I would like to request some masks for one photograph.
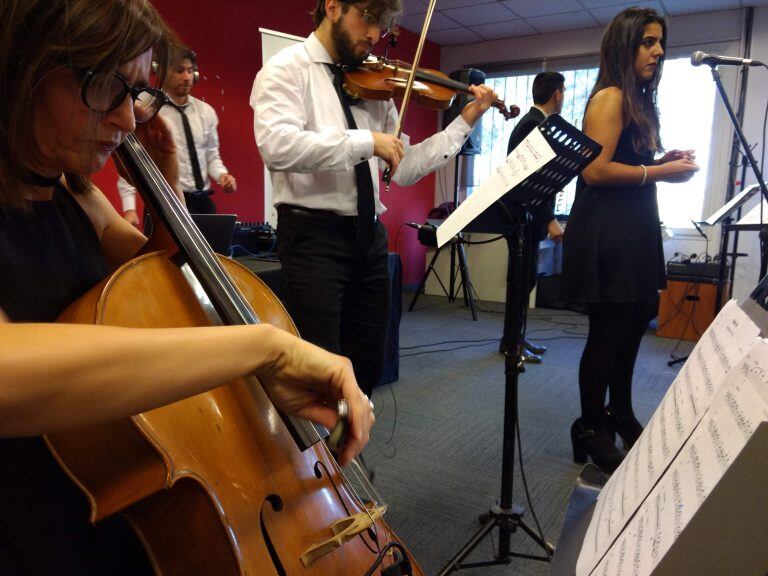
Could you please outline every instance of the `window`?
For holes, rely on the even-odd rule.
[[[666,148],[696,149],[697,161],[702,168],[692,180],[684,184],[659,183],[658,190],[660,217],[668,227],[691,228],[691,219],[701,220],[709,157],[715,99],[715,87],[706,71],[691,66],[689,58],[666,59],[663,79],[659,88],[658,98],[662,130],[662,142]],[[504,160],[509,137],[518,120],[506,122],[500,115],[488,112],[482,118],[482,153],[474,157],[473,174],[474,185],[478,185]],[[597,77],[598,68],[582,68],[562,71],[566,87],[563,118],[580,129],[588,98]],[[516,103],[524,114],[532,105],[531,86],[536,73],[493,78],[487,81],[506,104]],[[556,198],[555,213],[567,215],[573,202],[575,191],[575,179]]]

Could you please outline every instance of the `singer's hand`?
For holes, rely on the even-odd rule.
[[[390,174],[394,175],[401,160],[404,154],[404,146],[402,141],[394,136],[389,134],[377,132],[372,132],[374,143],[374,156],[378,157],[385,161],[390,167]]]
[[[659,165],[664,164],[671,161],[683,159],[693,161],[695,161],[695,150],[679,150],[675,149],[667,152],[660,159],[656,160]]]
[[[490,108],[492,104],[498,97],[496,93],[489,87],[484,85],[475,86],[470,84],[469,88],[475,100],[466,105],[462,110],[461,115],[470,126],[473,126],[486,110]]]
[[[662,174],[659,180],[672,183],[686,182],[691,179],[700,168],[695,162],[682,158],[677,160],[673,160],[665,163],[658,168],[662,170]]]

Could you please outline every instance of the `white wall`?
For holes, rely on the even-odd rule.
[[[527,37],[442,47],[440,69],[448,71],[467,66],[482,67],[505,62],[537,61],[598,54],[603,28],[596,28]],[[669,52],[676,55],[687,54],[717,43],[720,52],[740,55],[744,13],[741,9],[669,18]],[[724,202],[732,133],[729,120],[718,98],[713,132],[714,136],[705,210],[705,218]],[[473,282],[481,297],[495,299],[506,273],[505,258],[498,259],[498,250],[476,250],[469,256]],[[768,70],[754,68],[750,73],[746,112],[744,124],[749,142],[760,142],[764,109],[768,92]],[[759,268],[759,250],[756,233],[741,233],[739,251],[750,253],[750,257],[742,260],[737,268],[734,295],[741,298],[756,284]],[[768,8],[755,9],[752,51],[752,58],[768,60]],[[705,241],[697,235],[677,230],[673,240],[665,243],[667,258],[675,252],[688,254],[704,252]],[[436,204],[453,195],[453,168],[451,164],[437,177]],[[724,68],[722,72],[725,86],[734,105],[737,101],[739,77],[735,68]],[[710,230],[709,254],[717,254],[719,230]],[[693,98],[696,94],[681,94],[680,98]],[[479,279],[489,276],[485,270],[491,271],[487,284]]]

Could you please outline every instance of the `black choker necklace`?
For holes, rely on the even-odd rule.
[[[61,174],[51,177],[44,176],[30,170],[29,173],[29,182],[35,186],[42,187],[53,187],[60,182]]]

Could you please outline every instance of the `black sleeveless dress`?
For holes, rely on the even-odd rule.
[[[89,522],[89,506],[85,497],[64,474],[40,438],[0,439],[0,574],[17,576],[78,576],[147,575],[153,573],[140,544],[125,520],[119,516],[109,519],[95,527]],[[33,202],[29,212],[0,208],[0,307],[13,322],[53,322],[66,306],[104,278],[108,272],[94,226],[75,199],[62,187],[56,187],[52,201]],[[45,351],[41,350],[41,362],[45,362]]]
[[[648,183],[643,186],[589,186],[579,175],[574,203],[566,226],[563,243],[563,269],[561,295],[567,301],[577,303],[627,303],[655,299],[659,290],[666,288],[665,269],[655,183]],[[632,124],[622,132],[612,161],[635,166],[653,164],[653,153],[639,154],[633,149],[632,138],[635,128]]]

